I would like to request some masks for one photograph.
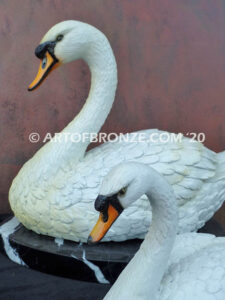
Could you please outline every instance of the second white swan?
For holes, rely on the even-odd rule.
[[[225,300],[225,237],[219,238],[209,234],[187,233],[176,236],[178,221],[178,212],[176,200],[173,190],[166,180],[157,172],[153,169],[143,164],[135,163],[123,163],[113,168],[103,180],[95,206],[100,213],[99,219],[89,238],[90,243],[98,242],[106,233],[109,228],[119,215],[122,215],[130,205],[144,194],[146,194],[151,202],[153,218],[150,228],[139,250],[120,275],[117,280],[104,299],[105,300],[196,300],[204,299],[205,300]]]

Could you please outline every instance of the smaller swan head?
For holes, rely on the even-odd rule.
[[[50,73],[54,69],[55,69],[61,65],[81,58],[86,58],[89,54],[89,52],[92,47],[92,43],[97,41],[101,42],[101,39],[106,39],[104,35],[100,31],[94,27],[88,24],[79,21],[68,20],[59,23],[55,25],[45,34],[40,43],[35,50],[35,55],[41,60],[39,68],[38,73],[34,81],[29,86],[28,90],[31,91],[37,88],[44,80]]]
[[[95,209],[100,212],[99,218],[88,239],[88,243],[91,244],[99,242],[105,235],[109,229],[125,208],[126,208],[139,198],[146,193],[150,183],[148,179],[149,171],[150,168],[144,164],[132,162],[128,162],[120,164],[113,168],[103,180],[101,185],[100,192],[95,202]],[[154,170],[151,171],[155,172]]]

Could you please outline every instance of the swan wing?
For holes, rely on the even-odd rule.
[[[177,135],[153,129],[154,130],[146,130],[133,133],[127,135],[131,142],[124,142],[106,143],[97,148],[103,160],[103,171],[106,175],[110,168],[123,161],[135,161],[147,164],[155,169],[163,175],[173,187],[179,206],[179,232],[193,231],[203,226],[206,221],[211,217],[224,201],[225,183],[225,178],[216,180],[218,166],[217,155],[213,152],[209,150],[201,143],[195,142],[188,138],[176,139]],[[142,215],[143,209],[148,208],[148,203],[139,199],[130,209],[127,213],[134,212],[136,207],[140,208],[139,214]],[[153,141],[149,138],[155,134],[159,137],[163,135],[171,138],[166,141],[155,140]],[[95,156],[95,148],[87,154],[88,158]],[[142,140],[135,142],[133,135],[141,136]]]
[[[212,238],[212,241],[207,244],[206,241],[209,237],[204,238],[202,235],[198,237],[194,237],[194,243],[195,245],[199,244],[198,250],[194,251],[192,254],[185,256],[176,262],[170,264],[166,273],[165,274],[161,283],[160,292],[160,299],[165,300],[191,300],[189,299],[196,300],[202,299],[211,300],[223,300],[225,296],[225,255],[224,257],[225,249],[225,238]],[[205,247],[202,245],[206,243]]]
[[[150,137],[154,134],[160,135],[166,133],[155,129],[136,132],[126,135],[126,140],[122,139],[105,143],[87,152],[83,160],[75,165],[69,163],[60,166],[55,176],[49,181],[47,175],[40,170],[40,178],[41,188],[34,182],[27,183],[32,180],[31,176],[22,182],[20,181],[18,185],[14,184],[17,190],[17,194],[12,192],[13,197],[17,197],[19,201],[14,201],[15,205],[20,202],[16,210],[20,214],[19,219],[26,227],[40,233],[77,241],[86,241],[90,230],[97,220],[98,215],[94,208],[94,201],[98,194],[100,185],[104,177],[113,166],[125,161],[135,161],[147,164],[165,176],[169,183],[173,186],[179,206],[179,232],[194,231],[203,225],[212,215],[224,200],[223,196],[225,189],[225,180],[217,179],[217,157],[215,153],[204,147],[201,143],[193,142],[184,137],[180,140],[169,139],[163,142],[159,140],[152,141]],[[124,211],[112,227],[104,239],[120,241],[133,238],[143,238],[148,229],[151,219],[151,210],[149,202],[145,195]],[[22,201],[27,204],[21,205]]]

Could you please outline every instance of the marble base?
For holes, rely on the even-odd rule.
[[[47,273],[79,280],[103,283],[113,283],[130,260],[134,255],[140,246],[142,240],[131,240],[123,242],[109,242],[91,246],[86,244],[52,238],[47,236],[39,235],[27,229],[14,218],[12,218],[0,225],[0,233],[2,237],[2,245],[10,259],[16,262],[27,266],[33,269]],[[218,236],[224,236],[224,229],[212,218],[200,231],[214,234]]]
[[[80,280],[104,283],[113,283],[127,264],[131,259],[139,248],[142,241],[137,239],[123,242],[108,242],[90,246],[86,244],[53,238],[48,236],[39,235],[27,229],[20,223],[8,236],[9,243],[17,255],[16,262],[22,261],[23,263],[31,268],[47,273]],[[5,222],[5,224],[12,222],[14,218]]]
[[[21,245],[33,249],[46,252],[68,257],[75,256],[77,259],[82,260],[85,251],[85,258],[92,261],[115,262],[120,262],[125,263],[129,262],[138,249],[141,243],[141,240],[131,240],[123,242],[110,242],[102,243],[95,245],[90,245],[82,243],[77,243],[72,241],[57,239],[47,236],[37,234],[32,231],[28,230],[21,224],[20,224],[14,233],[10,235],[10,241],[18,245]]]

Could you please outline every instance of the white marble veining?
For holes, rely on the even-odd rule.
[[[91,262],[86,259],[85,250],[83,250],[82,261],[94,272],[95,276],[99,283],[108,284],[109,282],[104,276],[104,275],[98,266],[97,266]],[[71,257],[75,258],[77,261],[78,259],[75,255],[71,255]]]
[[[10,245],[9,238],[10,235],[15,232],[16,228],[19,224],[18,218],[14,217],[1,226],[0,227],[0,233],[2,237],[4,245],[4,248],[7,255],[12,261],[21,265],[26,265],[22,259],[20,257],[16,250]]]
[[[64,239],[60,238],[55,238],[54,242],[55,240],[55,243],[59,246],[57,247],[61,247],[64,243]]]

